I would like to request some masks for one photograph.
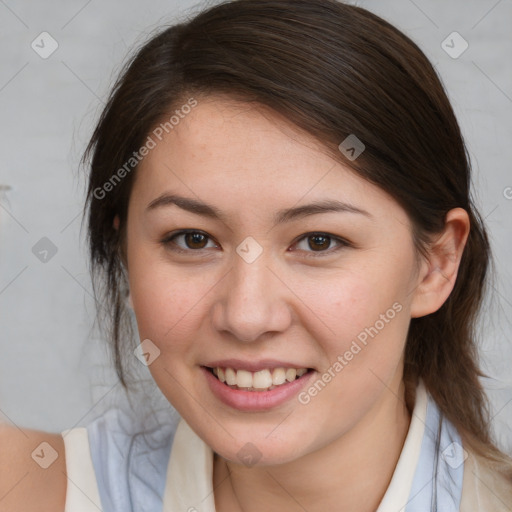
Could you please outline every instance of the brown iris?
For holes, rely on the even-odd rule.
[[[187,233],[183,234],[186,243],[190,248],[201,249],[206,245],[208,237],[207,236],[200,233],[197,233],[193,232],[191,233]],[[199,247],[194,244],[198,244],[202,246]]]
[[[312,235],[308,237],[309,243],[309,247],[313,249],[314,249],[316,245],[319,250],[327,248],[329,245],[329,241],[330,237],[322,235]],[[321,242],[319,243],[317,242],[320,238]],[[313,244],[310,240],[314,240]]]

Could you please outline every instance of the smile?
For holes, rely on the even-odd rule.
[[[208,366],[200,366],[200,370],[204,376],[210,392],[219,400],[231,408],[244,412],[260,412],[267,411],[293,400],[311,381],[318,373],[312,368],[304,368],[284,367],[274,360],[273,365],[270,361],[246,362],[233,360],[228,363],[219,361]],[[244,370],[239,368],[245,366]]]
[[[216,376],[218,380],[233,389],[246,391],[259,392],[269,391],[275,388],[296,380],[308,372],[308,368],[285,368],[281,367],[265,369],[253,372],[240,369],[216,367],[214,368],[208,368],[212,374]]]

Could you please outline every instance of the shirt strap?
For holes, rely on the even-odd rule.
[[[103,512],[101,505],[99,492],[90,452],[89,445],[88,433],[85,427],[68,429],[61,432],[64,441],[67,479],[67,484],[65,506],[64,512]]]

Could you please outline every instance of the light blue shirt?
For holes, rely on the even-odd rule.
[[[171,450],[179,418],[178,413],[154,419],[151,426],[144,432],[137,428],[129,414],[117,407],[108,411],[87,426],[92,461],[98,486],[103,512],[161,512]],[[427,394],[425,425],[420,451],[407,504],[399,512],[458,512],[460,507],[465,453],[462,448],[462,441],[455,427],[443,416],[431,396]]]

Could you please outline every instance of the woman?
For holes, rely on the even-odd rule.
[[[50,477],[54,506],[65,504],[65,510],[266,511],[322,510],[395,511],[508,510],[512,501],[512,461],[492,443],[485,393],[481,387],[474,329],[485,287],[490,249],[484,225],[471,200],[469,163],[455,115],[433,68],[419,48],[394,27],[364,9],[328,0],[242,0],[218,4],[185,23],[165,29],[144,45],[117,81],[83,158],[91,164],[87,200],[89,245],[101,314],[111,321],[110,336],[120,381],[127,387],[125,358],[133,353],[147,366],[160,390],[181,417],[177,427],[163,424],[143,435],[131,434],[123,416],[112,410],[85,428],[67,430],[53,442],[66,456]],[[130,307],[134,313],[140,343],[133,344]]]

